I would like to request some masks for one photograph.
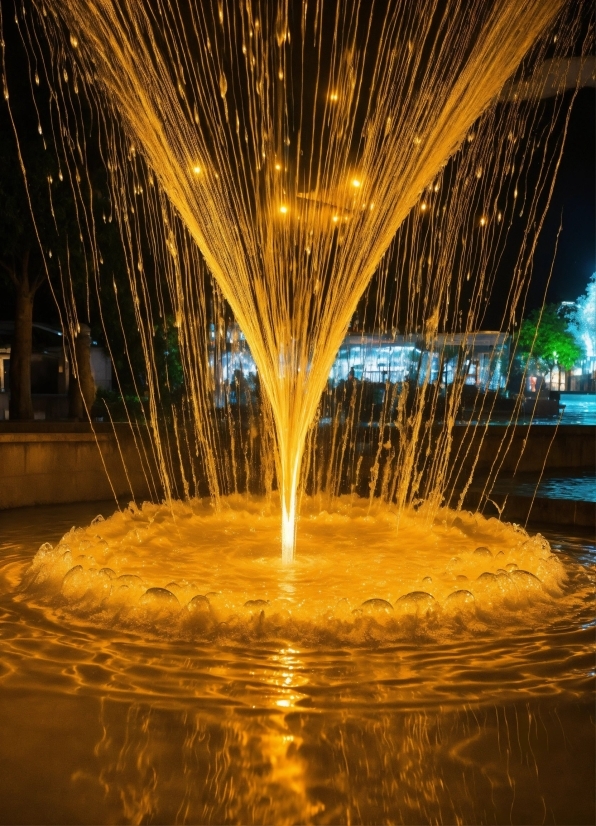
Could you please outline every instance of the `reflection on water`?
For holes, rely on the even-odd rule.
[[[560,404],[564,406],[563,423],[569,424],[596,425],[596,394],[561,393]]]
[[[535,476],[521,474],[514,479],[499,478],[492,487],[492,493],[509,494],[518,496],[543,498],[559,500],[561,499],[596,503],[596,477],[592,471],[581,474],[576,472],[575,474],[545,474],[537,484]]]
[[[105,704],[101,711],[105,731],[119,732],[117,738],[101,741],[96,752],[105,762],[101,776],[86,779],[88,786],[101,785],[115,814],[123,809],[126,819],[135,822],[147,821],[229,823],[313,822],[322,823],[423,823],[542,822],[545,816],[551,823],[556,812],[559,822],[582,822],[561,818],[561,814],[580,810],[569,798],[564,807],[542,783],[540,775],[545,772],[559,793],[569,793],[556,780],[553,763],[562,769],[566,747],[562,726],[577,726],[578,720],[546,710],[536,719],[527,706],[446,713],[414,712],[410,714],[367,712],[293,713],[277,719],[263,715],[246,717],[220,716],[218,722],[201,712],[172,714],[146,706],[127,707]],[[574,747],[589,747],[589,738],[572,739]]]
[[[517,633],[496,623],[449,640],[419,633],[390,644],[373,639],[366,645],[299,644],[281,638],[200,640],[145,633],[125,626],[104,627],[14,598],[14,584],[43,540],[57,541],[74,520],[88,524],[98,506],[0,514],[3,557],[0,606],[0,761],[0,819],[6,823],[160,822],[177,823],[591,823],[594,819],[593,651],[593,548],[568,542],[554,545],[568,575],[555,611],[546,612],[542,623],[519,622]]]

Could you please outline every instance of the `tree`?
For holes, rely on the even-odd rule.
[[[539,310],[534,310],[522,323],[518,337],[518,352],[525,357],[533,357],[547,372],[551,372],[555,366],[559,366],[566,370],[570,369],[582,355],[582,350],[574,336],[567,328],[568,323],[564,317],[560,314],[558,305],[550,304]]]
[[[46,273],[36,236],[14,138],[8,130],[3,128],[0,137],[0,200],[3,205],[3,213],[0,222],[0,268],[4,276],[14,287],[15,297],[14,335],[11,348],[10,371],[10,419],[33,419],[31,395],[31,366],[33,309],[35,296],[46,279]],[[33,198],[37,198],[41,184],[47,189],[50,173],[40,155],[41,146],[32,147],[28,142],[24,149],[31,161],[31,193]]]
[[[87,278],[88,261],[73,188],[68,181],[68,166],[64,153],[70,151],[67,142],[62,142],[50,114],[52,93],[45,82],[33,84],[29,59],[22,45],[14,14],[2,13],[3,37],[11,42],[11,48],[3,52],[5,93],[0,105],[0,301],[5,318],[14,300],[14,328],[10,361],[10,419],[25,420],[33,419],[31,392],[32,326],[36,294],[47,292],[48,303],[43,312],[63,321],[72,334],[69,349],[74,390],[88,402],[92,394],[89,385],[90,365],[79,365],[79,353],[89,350],[83,346],[89,336],[79,343],[80,329],[89,321],[90,305]],[[80,408],[80,399],[73,398],[71,407]],[[85,180],[77,189],[85,190]],[[78,375],[88,381],[79,382]]]
[[[0,222],[0,280],[13,289],[15,301],[14,326],[10,363],[10,419],[29,420],[33,418],[31,391],[32,328],[35,297],[42,286],[50,279],[54,295],[60,296],[63,274],[68,277],[68,294],[62,304],[74,301],[82,307],[86,306],[86,260],[71,186],[62,179],[59,155],[51,141],[38,136],[19,139],[18,147],[5,108],[0,113],[0,201],[3,206]],[[26,179],[21,168],[21,160],[26,170]],[[73,354],[77,348],[73,341]]]

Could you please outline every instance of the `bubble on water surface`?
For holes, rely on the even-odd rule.
[[[164,588],[152,587],[146,591],[140,599],[139,604],[143,606],[148,606],[160,612],[164,610],[169,612],[174,611],[179,611],[181,607],[178,599],[172,592]]]
[[[432,595],[424,591],[414,591],[400,597],[395,604],[396,608],[405,613],[425,614],[434,610],[436,606],[436,601]]]
[[[497,578],[495,574],[485,571],[477,577],[477,582],[490,583],[496,581]]]
[[[87,528],[72,530],[54,547],[44,543],[23,576],[22,589],[27,598],[78,620],[180,637],[284,637],[298,640],[345,639],[361,644],[442,628],[461,614],[482,610],[483,622],[491,614],[495,623],[528,621],[534,607],[540,617],[547,601],[555,602],[565,578],[562,562],[542,537],[529,537],[526,532],[500,522],[462,513],[454,529],[452,515],[445,509],[431,525],[421,510],[398,513],[390,506],[350,497],[340,498],[335,509],[305,497],[297,558],[292,566],[282,566],[279,559],[279,520],[274,501],[234,495],[218,513],[204,500],[129,508]],[[493,543],[501,549],[498,557],[477,551]],[[474,626],[468,620],[454,630],[461,634]]]
[[[207,597],[202,595],[197,595],[190,601],[186,607],[189,612],[202,613],[210,613],[210,605],[209,601]]]
[[[63,580],[62,586],[62,590],[65,595],[74,594],[83,586],[85,586],[87,581],[83,567],[79,564],[68,571]]]
[[[461,610],[465,608],[468,608],[475,603],[474,595],[469,590],[459,589],[448,596],[445,602],[445,607],[451,610]]]
[[[371,598],[362,603],[361,608],[364,615],[377,616],[379,615],[392,614],[394,610],[392,605],[386,600],[379,598]]]
[[[541,588],[541,581],[536,575],[528,571],[522,570],[514,570],[511,574],[512,580],[519,585],[532,588],[532,589]]]

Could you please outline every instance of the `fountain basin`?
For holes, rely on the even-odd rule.
[[[541,535],[529,536],[523,529],[482,516],[442,509],[435,516],[426,508],[398,510],[383,503],[347,496],[327,503],[321,498],[303,500],[297,560],[290,566],[279,559],[279,504],[274,500],[236,495],[224,498],[216,510],[210,499],[127,507],[106,520],[99,514],[87,528],[72,529],[54,546],[44,542],[17,587],[19,597],[63,617],[70,616],[102,626],[151,631],[182,639],[240,639],[281,635],[298,643],[308,642],[314,635],[330,644],[346,640],[361,643],[371,636],[387,642],[412,636],[411,619],[416,618],[415,632],[438,638],[446,634],[467,635],[470,625],[475,629],[519,624],[555,611],[566,579],[564,566]],[[470,599],[466,603],[452,597],[464,588]]]
[[[167,585],[164,578],[194,570],[202,590],[215,581],[246,611],[237,624],[184,628],[167,616],[139,619],[147,605],[108,615],[54,587],[20,588],[42,540],[58,546],[62,535],[84,542],[110,524],[107,503],[3,512],[0,611],[0,691],[2,822],[382,823],[527,822],[549,821],[590,823],[594,814],[594,732],[586,723],[593,706],[593,549],[586,542],[552,541],[547,551],[558,560],[552,580],[526,590],[522,604],[490,604],[497,545],[512,555],[525,534],[507,528],[497,544],[494,523],[486,522],[482,541],[466,534],[473,517],[460,516],[463,525],[435,525],[433,531],[453,544],[442,553],[419,541],[394,546],[409,559],[381,591],[382,557],[375,566],[375,554],[396,531],[391,513],[328,512],[310,524],[306,502],[296,566],[283,566],[277,555],[279,522],[258,499],[229,510],[226,520],[195,502],[186,518],[196,545],[207,539],[196,526],[216,519],[221,543],[209,557],[220,565],[208,583],[209,559],[197,560],[159,508],[134,511],[111,523],[122,539],[122,526],[154,528],[150,555],[137,547],[117,576],[143,576],[146,592]],[[289,577],[287,597],[301,622],[274,624],[270,609],[277,597],[267,576],[245,575],[252,565],[262,571],[275,562]],[[176,536],[180,556],[156,553],[163,536]],[[524,552],[537,562],[547,555],[546,540],[538,539]],[[359,551],[369,562],[351,572],[338,563]],[[453,578],[454,609],[450,615],[442,596],[449,575]],[[272,520],[271,562],[265,541],[268,518]],[[320,594],[331,581],[338,586],[332,600]],[[321,548],[336,562],[325,571]],[[331,546],[332,532],[345,543],[344,549]],[[322,608],[324,601],[332,605],[337,623]],[[462,585],[462,570],[479,575]],[[72,522],[89,527],[68,533]],[[99,512],[109,518],[89,526]],[[408,525],[400,525],[400,536],[408,537]],[[477,588],[473,603],[465,592]],[[371,538],[363,554],[363,534]]]

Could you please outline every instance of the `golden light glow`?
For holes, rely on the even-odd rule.
[[[322,28],[317,14],[292,22],[287,3],[262,0],[257,21],[250,3],[226,4],[226,14],[187,19],[176,0],[162,0],[158,17],[134,0],[45,0],[39,22],[52,46],[59,77],[70,78],[56,91],[70,123],[73,51],[67,32],[77,32],[76,75],[94,105],[116,114],[127,138],[108,147],[111,182],[119,216],[145,209],[156,249],[166,250],[163,270],[170,303],[188,321],[207,317],[207,298],[189,297],[187,270],[199,271],[203,260],[251,348],[267,408],[270,455],[267,479],[281,491],[283,559],[291,561],[293,553],[307,440],[338,351],[356,307],[404,221],[425,221],[424,234],[395,240],[404,273],[403,289],[413,298],[407,312],[406,327],[423,329],[429,342],[438,336],[452,290],[445,284],[462,280],[480,252],[460,242],[479,202],[468,185],[480,186],[474,174],[482,167],[482,204],[494,203],[503,183],[504,168],[522,162],[506,136],[511,131],[524,135],[531,107],[491,107],[504,84],[554,17],[559,5],[556,0],[497,5],[481,29],[466,3],[454,3],[448,37],[435,39],[423,32],[432,30],[433,0],[412,4],[412,14],[402,14],[407,0],[386,4],[385,23],[365,61],[360,56],[369,40],[365,0],[355,0],[350,45],[346,44],[343,14]],[[207,361],[199,328],[183,344],[197,454],[203,456],[209,487],[216,501],[236,472],[228,473],[232,459],[216,455],[223,442],[212,432],[212,400],[203,374]],[[407,434],[394,478],[383,489],[401,507],[417,494],[410,484],[422,459],[418,429],[404,423]],[[124,233],[140,328],[155,316],[143,270],[137,270],[137,240],[127,218]],[[167,500],[183,494],[167,439],[153,445],[160,486]],[[152,429],[162,422],[151,330],[143,337]],[[428,193],[451,156],[450,186],[440,210],[420,194]],[[449,473],[449,450],[437,450],[433,487],[424,493],[435,503]],[[155,172],[156,185],[132,197],[131,170]],[[478,319],[485,297],[472,296],[466,324]],[[365,210],[354,189],[375,193]],[[404,256],[425,262],[426,281]],[[297,72],[286,72],[290,41]],[[323,48],[334,54],[332,67],[319,59]],[[313,89],[327,89],[327,100],[313,99]],[[123,145],[132,141],[138,148],[134,160]],[[187,186],[189,176],[202,174],[201,185]],[[235,62],[230,57],[230,45],[246,56]],[[291,167],[292,175],[280,176],[278,167]],[[341,239],[330,225],[343,224]],[[416,77],[415,88],[400,78]],[[203,62],[189,57],[202,50]],[[568,44],[561,33],[560,54]]]
[[[539,536],[520,542],[520,531],[508,524],[470,513],[459,512],[459,527],[450,525],[456,512],[443,510],[441,523],[429,527],[423,514],[409,507],[400,514],[395,505],[354,496],[348,511],[340,504],[322,512],[316,498],[304,497],[303,510],[310,527],[304,542],[304,558],[310,572],[289,582],[276,567],[279,521],[274,509],[264,509],[264,497],[242,498],[236,496],[224,499],[224,507],[217,512],[206,500],[145,505],[118,512],[108,519],[64,536],[56,548],[42,547],[32,567],[31,591],[69,601],[72,613],[93,611],[100,623],[118,627],[133,612],[137,629],[163,627],[173,638],[192,629],[188,622],[196,619],[198,635],[213,629],[235,617],[234,627],[255,634],[254,618],[277,616],[276,627],[261,632],[277,634],[281,626],[305,622],[327,634],[330,615],[353,627],[363,613],[376,617],[381,624],[392,617],[417,616],[458,609],[452,593],[465,576],[465,592],[460,592],[464,614],[471,600],[488,613],[497,613],[501,606],[518,597],[521,610],[527,613],[532,595],[537,596],[534,576],[548,588],[556,588],[564,574],[562,561],[544,558],[544,539]],[[298,690],[304,679],[296,646],[283,648],[269,659],[279,667],[274,680],[280,687]],[[138,531],[145,541],[129,557],[121,552],[126,538]],[[399,554],[388,539],[388,531],[396,531],[400,519]],[[540,589],[536,610],[543,612],[547,594]],[[260,539],[256,545],[251,530],[258,519]],[[369,554],[354,554],[353,548],[366,544]],[[283,691],[282,698],[292,700],[292,692]],[[229,542],[230,529],[235,533],[233,547]]]

